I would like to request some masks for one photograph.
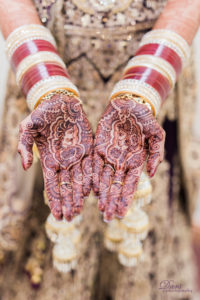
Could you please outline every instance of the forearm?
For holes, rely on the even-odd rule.
[[[134,55],[125,68],[122,78],[116,85],[111,95],[111,100],[120,94],[129,94],[129,100],[132,96],[136,101],[141,102],[151,107],[152,112],[157,115],[160,107],[163,102],[168,96],[170,92],[173,88],[182,69],[190,54],[190,45],[198,29],[200,21],[200,0],[194,0],[192,3],[188,0],[170,0],[167,4],[162,14],[156,23],[153,29],[143,36],[139,48]]]
[[[29,24],[41,24],[39,17],[35,8],[31,0],[0,0],[0,24],[1,30],[5,39],[7,38],[10,33],[18,27],[21,26]]]
[[[28,106],[32,111],[20,125],[20,129],[18,151],[22,157],[22,163],[25,171],[31,166],[33,159],[33,144],[35,143],[39,151],[44,177],[45,190],[48,200],[48,204],[54,217],[59,220],[64,218],[69,221],[82,210],[84,196],[88,196],[91,189],[92,173],[92,132],[90,125],[82,108],[78,90],[75,85],[71,82],[65,63],[59,55],[57,48],[56,42],[49,29],[42,25],[35,9],[30,0],[0,0],[0,23],[3,34],[6,40],[6,52],[16,77],[17,84],[21,89],[26,98]]]
[[[185,39],[189,45],[191,44],[197,31],[200,24],[200,0],[169,0],[166,6],[161,15],[155,24],[154,29],[166,29],[174,31]]]
[[[41,24],[38,14],[31,0],[0,0],[0,25],[4,36],[6,40],[6,51],[13,70],[16,75],[16,80],[17,84],[21,89],[26,98],[30,110],[36,109],[37,105],[54,93],[58,93],[58,89],[66,90],[64,92],[71,92],[77,96],[79,95],[77,88],[71,83],[65,64],[57,51],[56,41],[49,30]]]

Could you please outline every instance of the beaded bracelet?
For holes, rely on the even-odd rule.
[[[176,33],[169,30],[161,29],[153,30],[144,35],[139,48],[132,59],[130,60],[125,68],[122,78],[115,86],[111,94],[111,100],[124,93],[127,94],[131,94],[140,97],[144,103],[150,105],[153,113],[157,115],[162,102],[166,99],[170,92],[172,90],[184,64],[188,58],[190,53],[190,47],[184,39]]]
[[[68,91],[69,93],[74,95],[78,98],[80,102],[78,89],[76,87],[70,80],[65,64],[60,57],[56,48],[56,42],[48,29],[41,25],[26,25],[16,28],[8,37],[6,43],[6,50],[9,61],[10,60],[12,68],[16,75],[16,81],[18,86],[19,86],[26,97],[28,106],[31,110],[35,109],[42,99],[50,99],[46,96],[50,93],[54,93],[58,90]]]

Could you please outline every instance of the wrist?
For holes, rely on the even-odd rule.
[[[135,102],[139,104],[145,105],[151,112],[153,115],[154,113],[154,112],[151,104],[148,100],[134,94],[130,93],[121,93],[119,94],[110,100],[113,101],[117,99],[123,99],[127,101],[131,101]]]
[[[53,96],[58,95],[66,95],[70,97],[72,97],[76,99],[82,104],[82,102],[78,95],[77,95],[72,91],[68,90],[70,89],[65,89],[63,88],[61,89],[57,89],[53,91],[49,92],[41,97],[38,101],[38,103],[36,103],[35,107],[36,109],[38,105],[45,101],[49,101]]]
[[[140,44],[140,47],[133,58],[129,62],[124,71],[122,78],[115,86],[111,94],[111,100],[121,93],[127,93],[135,95],[143,99],[150,104],[154,115],[157,115],[162,102],[166,99],[170,92],[173,88],[178,77],[185,62],[188,58],[190,53],[190,48],[186,41],[180,36],[174,32],[167,30],[153,30],[145,34]]]
[[[63,90],[68,91],[78,97],[79,93],[77,88],[71,81],[64,62],[62,60],[57,51],[55,40],[48,29],[41,25],[26,25],[18,28],[9,35],[6,42],[6,51],[12,67],[16,75],[16,80],[18,85],[26,97],[28,106],[31,110],[35,109],[44,97],[48,98],[48,94],[56,93],[57,90]]]

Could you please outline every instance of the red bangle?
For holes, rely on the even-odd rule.
[[[67,71],[60,66],[56,64],[50,63],[41,63],[34,66],[27,71],[22,78],[21,83],[21,87],[24,94],[27,95],[30,89],[38,82],[49,77],[54,76],[63,76],[69,78]]]
[[[16,71],[17,68],[21,61],[28,56],[36,53],[42,51],[47,51],[52,52],[58,54],[58,53],[56,49],[50,42],[43,40],[31,40],[24,43],[16,49],[14,53],[13,54],[11,61],[11,65],[14,71]]]
[[[154,56],[162,58],[171,64],[175,70],[177,76],[177,78],[180,73],[182,68],[182,63],[181,59],[176,52],[172,49],[164,45],[155,43],[156,44],[151,43],[153,44],[146,44],[138,49],[135,54],[134,56],[145,55],[154,55]]]
[[[168,95],[170,91],[170,86],[169,82],[167,78],[157,71],[151,68],[146,67],[142,66],[138,66],[130,69],[125,73],[122,79],[135,79],[140,81],[145,82],[153,87],[159,94],[163,102],[164,99],[165,100]]]

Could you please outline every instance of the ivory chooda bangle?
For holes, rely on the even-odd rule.
[[[13,31],[8,37],[6,43],[6,47],[8,58],[10,59],[12,68],[16,75],[16,79],[18,86],[20,86],[22,91],[26,97],[28,106],[32,110],[36,108],[42,99],[47,95],[58,89],[61,89],[73,94],[80,102],[79,93],[75,85],[71,81],[65,64],[59,55],[57,51],[55,40],[48,29],[41,25],[36,25],[28,25],[22,26]]]
[[[190,53],[190,47],[184,39],[176,33],[165,29],[161,30],[157,29],[158,30],[153,30],[145,34],[141,41],[139,49],[135,53],[134,57],[130,60],[125,68],[122,78],[115,86],[111,94],[111,100],[120,94],[129,93],[139,96],[141,99],[145,99],[145,102],[150,104],[154,115],[157,115],[161,105],[168,96],[170,92],[173,88],[180,73],[183,65],[188,58]]]

